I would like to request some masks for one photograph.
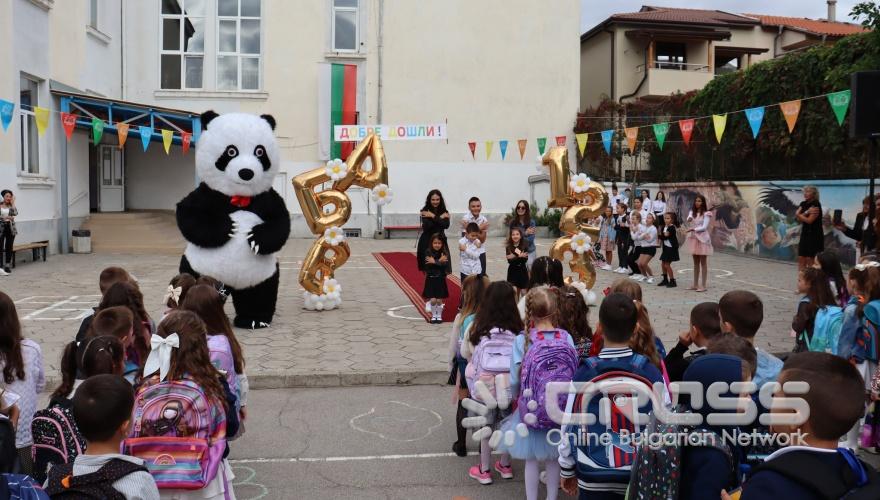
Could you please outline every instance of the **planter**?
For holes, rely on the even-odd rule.
[[[538,238],[550,238],[551,236],[550,232],[549,227],[545,226],[537,226],[536,228],[536,232],[535,236]]]

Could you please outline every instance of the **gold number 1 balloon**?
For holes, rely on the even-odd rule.
[[[332,184],[331,188],[316,192],[315,188],[331,180],[324,167],[308,171],[294,177],[293,186],[307,225],[314,234],[319,235],[319,239],[314,243],[303,262],[299,276],[299,283],[305,290],[316,295],[322,295],[324,281],[333,277],[335,271],[347,261],[351,253],[348,244],[344,241],[332,246],[323,236],[325,229],[335,226],[342,227],[351,216],[351,201],[346,192],[353,185],[369,189],[388,182],[387,164],[380,139],[371,133],[366,139],[359,143],[348,157],[346,175]],[[372,166],[371,170],[363,170],[364,164],[369,157]],[[329,213],[325,213],[330,206],[334,207]]]
[[[570,178],[567,148],[560,146],[555,146],[550,149],[543,159],[543,164],[549,167],[551,196],[547,207],[564,209],[560,222],[560,229],[563,235],[555,241],[550,251],[550,256],[564,262],[566,252],[571,252],[573,257],[569,262],[569,267],[590,290],[595,283],[596,273],[589,251],[579,254],[571,248],[572,237],[583,231],[594,239],[598,237],[599,230],[597,226],[590,225],[589,221],[602,214],[609,201],[608,193],[600,183],[591,181],[587,190],[580,193],[573,192],[569,184]],[[570,276],[565,282],[571,283]]]

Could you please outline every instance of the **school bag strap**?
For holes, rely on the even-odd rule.
[[[146,467],[126,460],[118,459],[111,459],[96,471],[91,473],[77,476],[73,475],[74,463],[54,465],[50,470],[45,490],[48,495],[54,499],[74,499],[89,498],[113,500],[125,500],[125,496],[111,485],[118,480],[133,473],[140,471],[150,473]]]
[[[850,500],[873,499],[880,498],[880,475],[869,465],[856,458],[850,449],[838,449],[838,453],[842,455],[849,465],[841,474],[833,474],[827,471],[827,464],[813,454],[805,453],[787,453],[757,466],[752,470],[752,476],[761,471],[773,471],[799,483],[810,489],[825,499],[833,499],[846,498]],[[815,471],[826,471],[816,475]]]

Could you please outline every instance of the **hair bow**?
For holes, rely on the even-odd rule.
[[[869,261],[867,262],[858,264],[854,266],[858,271],[863,272],[869,268],[878,267],[880,267],[880,263],[879,263],[875,261]]]
[[[159,371],[160,381],[164,381],[170,369],[170,365],[172,349],[179,348],[179,337],[177,333],[173,333],[165,338],[153,333],[151,340],[151,350],[144,366],[144,377]]]
[[[166,293],[163,300],[163,303],[167,303],[169,299],[175,301],[173,302],[178,305],[180,297],[182,293],[182,287],[178,286],[179,287],[173,287],[173,285],[168,285]]]

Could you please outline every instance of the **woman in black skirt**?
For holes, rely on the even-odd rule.
[[[527,262],[529,257],[528,246],[519,227],[511,227],[506,246],[506,257],[509,264],[507,275],[507,281],[514,287],[517,294],[517,299],[528,289],[529,273],[528,275]]]
[[[450,226],[450,214],[446,208],[444,200],[440,190],[434,189],[429,192],[424,205],[421,211],[421,232],[417,246],[417,266],[420,271],[425,271],[425,258],[430,245],[430,241],[434,235],[439,235],[443,243],[443,249],[447,256],[449,255],[449,249],[445,232]],[[451,263],[447,262],[447,268],[451,274]]]
[[[663,279],[657,286],[677,287],[675,276],[672,266],[672,262],[676,262],[680,260],[679,255],[679,245],[677,237],[677,228],[678,226],[676,213],[668,212],[664,214],[662,229],[659,234],[662,250],[660,260]]]
[[[425,282],[423,292],[423,297],[429,299],[432,316],[430,323],[435,324],[442,323],[442,313],[444,305],[444,301],[449,295],[445,277],[450,273],[448,267],[449,259],[448,250],[444,250],[444,240],[440,234],[433,234],[430,241],[430,248],[426,253],[424,266],[425,276]]]
[[[808,185],[803,188],[804,201],[800,205],[796,213],[796,219],[802,223],[798,251],[798,260],[799,270],[813,265],[815,256],[824,249],[824,233],[822,225],[822,210],[817,187]]]

